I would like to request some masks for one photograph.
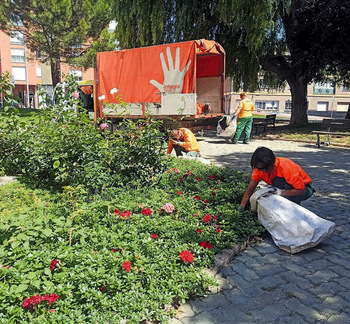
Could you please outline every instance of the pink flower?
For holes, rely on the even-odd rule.
[[[211,220],[211,215],[210,214],[206,214],[203,218],[203,220],[206,224],[207,223]]]
[[[146,216],[147,215],[151,215],[152,214],[152,210],[148,209],[150,208],[147,208],[143,209],[141,213]]]
[[[174,205],[170,203],[166,203],[162,208],[164,210],[168,213],[172,213],[174,209]]]
[[[209,242],[203,241],[200,243],[200,246],[206,249],[212,249],[213,247]]]
[[[52,313],[56,310],[54,309],[50,309],[49,312]]]
[[[201,229],[197,229],[196,232],[198,232],[200,235],[202,232],[202,230]]]
[[[79,97],[79,93],[80,92],[76,91],[74,92],[73,93],[73,98],[78,99]]]
[[[106,128],[107,128],[110,126],[106,123],[101,123],[100,125],[100,129],[103,130]]]
[[[157,234],[152,234],[152,239],[157,239],[158,235],[157,237]]]
[[[124,268],[126,272],[130,272],[131,268],[131,262],[129,261],[124,261],[122,266],[123,270]]]
[[[184,250],[183,251],[179,253],[179,255],[183,262],[187,262],[192,263],[194,259],[194,257],[193,255],[190,251]]]
[[[193,198],[199,200],[201,199],[199,195],[197,195]]]

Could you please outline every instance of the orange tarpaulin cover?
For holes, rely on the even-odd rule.
[[[115,95],[110,93],[112,89],[116,88],[123,101],[130,103],[153,102],[161,103],[161,92],[172,93],[196,93],[196,77],[205,77],[218,76],[223,73],[224,65],[224,61],[222,57],[225,53],[221,45],[213,41],[203,40],[185,42],[109,52],[97,53],[97,67],[99,75],[99,96],[105,95],[107,102],[116,102]]]

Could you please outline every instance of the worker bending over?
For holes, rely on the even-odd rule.
[[[167,152],[167,154],[170,154],[174,148],[177,156],[182,156],[182,153],[184,153],[188,156],[197,157],[199,156],[199,146],[197,141],[192,131],[186,128],[181,128],[172,131],[169,136],[169,142]]]

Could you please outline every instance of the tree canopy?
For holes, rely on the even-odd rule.
[[[76,57],[88,49],[93,45],[93,40],[98,38],[102,30],[106,28],[110,20],[110,14],[108,2],[103,0],[3,0],[0,6],[0,28],[8,32],[15,30],[22,32],[25,36],[26,45],[32,52],[40,51],[42,56],[42,60],[50,63],[51,67],[52,77],[54,85],[58,83],[59,79],[60,60],[68,60]]]
[[[307,124],[307,85],[313,80],[321,81],[331,77],[338,82],[349,79],[349,64],[350,51],[348,39],[350,28],[348,21],[350,14],[350,0],[269,0],[206,0],[202,1],[186,0],[167,1],[163,0],[145,0],[141,1],[119,0],[113,8],[113,15],[118,22],[116,33],[121,47],[134,47],[201,38],[216,39],[227,51],[227,75],[233,78],[236,88],[242,88],[249,91],[255,91],[260,87],[279,88],[286,80],[291,90],[292,98],[292,109],[291,124]]]

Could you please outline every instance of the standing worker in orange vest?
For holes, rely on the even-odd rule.
[[[199,146],[197,141],[192,131],[186,128],[180,128],[177,130],[175,130],[170,133],[167,154],[170,154],[174,148],[177,156],[182,156],[183,151],[187,156],[198,157],[199,155]]]
[[[242,92],[240,95],[241,100],[239,104],[239,106],[236,112],[235,111],[235,116],[237,116],[238,114],[237,128],[236,132],[232,140],[231,139],[231,143],[236,144],[237,144],[240,137],[243,131],[245,132],[245,138],[243,142],[245,144],[249,144],[253,121],[252,112],[254,110],[254,106],[253,102],[246,97],[247,96],[245,92]]]

